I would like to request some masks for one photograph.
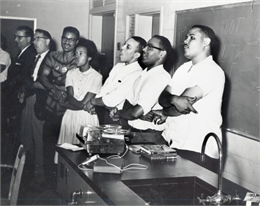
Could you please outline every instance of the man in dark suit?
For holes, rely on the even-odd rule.
[[[19,103],[18,97],[17,97],[20,92],[26,78],[30,76],[30,69],[35,59],[36,52],[34,47],[32,43],[33,35],[33,31],[30,27],[26,26],[19,26],[16,31],[14,35],[14,39],[17,44],[19,51],[18,55],[14,58],[11,64],[8,69],[7,80],[1,84],[1,137],[2,145],[8,146],[5,153],[2,149],[1,152],[2,156],[7,163],[11,163],[14,161],[16,153],[20,143],[20,122],[21,114],[24,104]]]
[[[27,167],[31,173],[29,173],[29,177],[34,177],[34,181],[29,181],[31,182],[40,184],[44,183],[43,162],[43,144],[42,137],[44,120],[39,120],[35,114],[34,106],[37,100],[36,93],[38,95],[44,92],[48,93],[41,84],[38,80],[38,77],[41,72],[42,67],[45,63],[46,58],[50,50],[51,40],[51,36],[49,32],[45,30],[40,29],[36,29],[33,39],[33,43],[37,53],[34,63],[31,68],[29,77],[25,79],[22,90],[18,95],[20,103],[25,102],[25,107],[22,112],[21,121],[21,141],[24,146],[27,153]]]
[[[32,43],[33,35],[33,31],[30,27],[26,26],[19,26],[16,31],[14,38],[15,41],[19,50],[18,56],[12,62],[8,70],[7,79],[2,85],[2,107],[6,110],[3,112],[8,112],[6,117],[19,116],[23,108],[21,104],[18,104],[18,100],[17,96],[25,80],[30,74],[30,69],[35,59],[36,52],[34,47]]]

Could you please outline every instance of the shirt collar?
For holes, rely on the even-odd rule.
[[[194,67],[198,65],[199,66],[206,63],[213,61],[213,58],[211,54],[210,56],[209,56],[201,61],[194,65],[192,66]]]
[[[145,72],[153,75],[155,73],[159,73],[163,70],[166,71],[163,66],[162,64],[160,65],[159,65],[155,67],[154,67],[151,69],[147,71],[147,68],[143,70]]]
[[[47,51],[43,52],[44,53],[38,54],[37,53],[36,58],[40,55],[42,57],[39,59],[44,59],[44,58],[47,54],[49,51],[48,49]]]
[[[19,55],[20,57],[21,55],[31,44],[30,44],[23,49],[21,51]]]

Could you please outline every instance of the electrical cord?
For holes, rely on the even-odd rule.
[[[107,165],[108,165],[112,166],[116,168],[122,172],[124,171],[136,169],[137,170],[145,170],[149,167],[147,165],[136,163],[132,163],[127,165],[122,168],[121,168],[116,165],[109,162],[109,159],[120,159],[124,157],[127,153],[129,151],[129,147],[130,146],[126,145],[126,149],[124,153],[120,156],[121,155],[111,155],[106,158],[103,158],[99,157],[98,159],[105,161]],[[78,165],[78,168],[82,170],[93,170],[93,168],[88,168],[84,167],[84,166],[82,163]]]

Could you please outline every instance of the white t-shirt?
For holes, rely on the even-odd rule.
[[[0,74],[0,82],[4,82],[7,78],[8,68],[10,66],[11,62],[11,58],[9,54],[10,53],[8,53],[0,48],[0,63],[1,65],[5,65],[6,67]]]
[[[132,90],[127,97],[127,99],[133,106],[137,105],[141,106],[144,112],[144,115],[153,109],[163,109],[158,103],[158,99],[161,93],[165,88],[168,84],[171,78],[169,73],[163,68],[163,64],[153,68],[148,71],[145,69],[140,76],[135,82]],[[134,128],[143,130],[150,129],[161,131],[164,129],[164,124],[160,125],[156,125],[152,122],[145,121],[138,119],[129,121],[128,124]]]
[[[142,71],[142,69],[138,63],[139,62],[133,62],[133,63],[126,65],[124,64],[126,63],[119,63],[114,66],[110,72],[109,75],[101,89],[99,94],[97,94],[96,98],[98,98],[102,97],[102,99],[105,105],[109,107],[117,107],[118,109],[122,109],[124,103],[126,98],[127,93],[131,90],[133,85],[135,81],[140,75]]]
[[[102,75],[92,68],[91,68],[85,72],[81,72],[77,67],[76,69],[72,69],[68,71],[66,79],[66,87],[71,86],[73,87],[74,93],[74,97],[79,101],[83,100],[87,92],[90,92],[95,94],[99,92],[102,84]]]
[[[166,121],[166,128],[162,134],[166,141],[172,141],[171,146],[180,149],[189,150],[197,152],[201,152],[201,148],[204,138],[209,132],[213,132],[222,140],[221,128],[222,120],[221,112],[222,98],[224,88],[225,78],[223,70],[213,61],[212,56],[210,56],[193,66],[191,61],[186,63],[179,67],[173,76],[170,84],[171,88],[171,94],[180,95],[188,88],[198,86],[202,89],[203,93],[202,98],[192,105],[197,110],[198,114],[191,113],[187,115],[182,115],[174,117],[168,117]],[[218,157],[218,148],[214,138],[211,137],[207,142],[206,153],[210,156],[216,158]]]

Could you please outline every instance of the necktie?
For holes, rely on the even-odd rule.
[[[36,78],[37,80],[37,76],[39,68],[36,67],[38,62],[41,57],[41,55],[38,55],[35,60],[33,67],[33,75],[32,76],[35,82]]]
[[[37,55],[37,56],[34,63],[35,65],[35,67],[38,61],[41,57],[41,55]]]

